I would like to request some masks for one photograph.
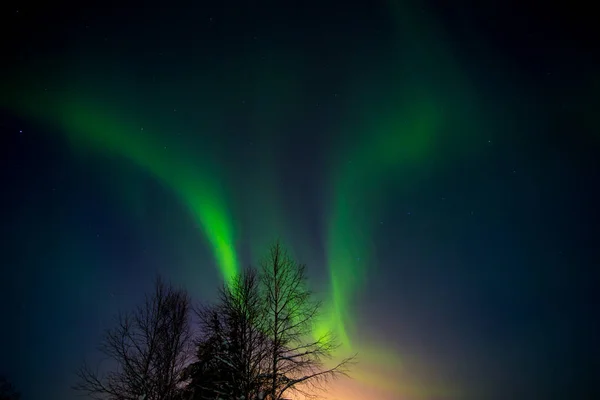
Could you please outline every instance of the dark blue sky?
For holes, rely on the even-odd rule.
[[[461,2],[366,2],[351,5],[338,2],[205,2],[184,4],[149,2],[142,7],[128,2],[36,6],[22,2],[1,6],[2,39],[1,114],[2,232],[0,290],[0,372],[17,384],[25,399],[72,399],[73,371],[84,358],[95,358],[95,347],[114,314],[135,305],[158,272],[189,289],[196,300],[211,300],[221,279],[211,247],[176,190],[179,177],[157,176],[156,169],[134,162],[136,150],[102,151],[100,144],[89,150],[70,140],[79,128],[93,132],[92,122],[61,126],[58,106],[67,98],[90,106],[93,114],[119,116],[106,127],[126,126],[130,118],[157,129],[152,141],[182,146],[197,165],[210,165],[229,205],[241,264],[254,263],[267,242],[281,236],[301,262],[307,262],[312,282],[326,298],[330,291],[328,252],[360,244],[357,254],[368,259],[365,270],[346,268],[347,275],[363,273],[345,305],[351,315],[354,344],[369,365],[383,362],[373,348],[388,350],[402,366],[380,374],[389,385],[357,378],[367,398],[380,389],[384,399],[590,399],[600,397],[595,382],[600,375],[597,310],[599,212],[598,175],[600,79],[591,10],[573,3],[567,6]],[[433,123],[431,141],[417,152],[422,136],[403,137],[402,122],[422,112],[424,123]],[[347,202],[361,212],[344,219],[334,246],[326,234],[338,206]],[[368,145],[380,137],[384,145],[371,153]],[[411,107],[422,99],[431,100],[432,108]],[[179,165],[184,156],[176,152],[170,162]]]

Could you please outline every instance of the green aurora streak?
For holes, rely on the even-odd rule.
[[[186,86],[190,103],[201,102],[200,111],[193,114],[194,129],[202,129],[201,140],[219,135],[228,119],[216,101],[211,103],[209,99],[231,87],[247,95],[252,101],[248,122],[259,135],[255,140],[254,148],[261,156],[257,159],[248,160],[254,167],[250,172],[255,175],[237,187],[224,187],[222,183],[230,181],[227,168],[214,154],[214,142],[204,146],[171,138],[166,133],[173,130],[167,122],[148,117],[149,109],[137,110],[135,106],[152,102],[142,94],[133,95],[128,91],[123,99],[121,87],[130,87],[136,76],[121,67],[117,76],[99,70],[95,65],[103,65],[101,58],[93,57],[84,66],[74,61],[64,67],[61,77],[52,76],[46,79],[59,83],[60,89],[42,92],[31,90],[27,82],[15,82],[2,91],[16,94],[3,99],[2,106],[51,126],[64,134],[76,153],[88,151],[118,156],[130,161],[149,173],[174,193],[190,211],[210,244],[224,282],[230,282],[240,269],[236,234],[242,229],[253,234],[245,236],[252,260],[258,260],[277,233],[287,237],[285,211],[281,204],[282,198],[276,184],[280,177],[276,173],[274,154],[277,150],[279,133],[288,122],[288,116],[301,106],[296,96],[299,84],[291,72],[298,61],[296,56],[285,56],[280,52],[256,61],[249,81],[231,80],[235,73],[224,68],[217,72],[209,69],[190,81],[172,81],[170,86],[154,91],[153,96],[164,111],[164,98],[172,98]],[[234,196],[245,199],[235,217],[242,215],[243,226],[235,226],[233,213],[227,200]],[[40,65],[28,70],[21,70],[17,77],[39,76]],[[98,86],[97,82],[111,82],[104,86]],[[252,215],[262,215],[259,221]]]
[[[328,267],[330,272],[332,317],[323,320],[315,330],[316,336],[332,330],[340,337],[347,353],[357,351],[351,340],[356,334],[352,309],[358,290],[367,277],[367,269],[373,263],[371,239],[375,228],[384,217],[379,210],[384,206],[386,187],[406,186],[416,173],[422,175],[450,153],[456,156],[467,151],[477,125],[473,93],[448,49],[430,21],[403,2],[389,1],[389,8],[396,27],[395,53],[388,57],[389,71],[383,74],[379,67],[373,76],[364,77],[352,84],[349,109],[356,111],[344,128],[356,141],[347,146],[339,145],[341,150],[331,170],[330,219],[325,231]]]
[[[150,173],[174,192],[189,209],[211,246],[220,271],[225,281],[229,283],[239,271],[238,259],[236,254],[234,228],[217,175],[192,157],[182,148],[177,148],[174,143],[158,140],[153,135],[153,129],[132,117],[126,117],[115,107],[104,107],[97,103],[87,102],[77,96],[35,97],[30,95],[25,97],[28,101],[20,101],[17,109],[60,129],[67,137],[76,150],[82,151],[86,149],[124,157]]]

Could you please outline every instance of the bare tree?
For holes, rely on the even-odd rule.
[[[177,397],[182,373],[188,362],[191,335],[189,322],[190,298],[185,290],[175,288],[157,276],[153,292],[145,297],[145,302],[133,312],[119,315],[115,327],[107,331],[101,344],[99,350],[115,364],[114,369],[103,374],[85,364],[77,371],[79,382],[74,388],[98,399],[123,400],[171,400]]]
[[[338,344],[333,334],[329,333],[314,340],[313,333],[313,325],[321,309],[321,303],[315,300],[312,293],[307,287],[305,266],[297,263],[288,255],[278,241],[271,248],[268,256],[261,265],[262,283],[265,293],[265,304],[266,332],[270,339],[268,355],[270,360],[268,375],[269,379],[268,398],[272,400],[282,400],[286,391],[297,391],[311,398],[315,393],[306,391],[307,385],[317,390],[330,379],[346,372],[354,357],[344,359],[331,368],[325,368],[325,361],[331,359]]]
[[[229,330],[232,347],[235,351],[231,352],[231,358],[232,364],[238,372],[238,386],[240,390],[238,398],[246,400],[256,399],[264,389],[266,362],[269,345],[268,338],[265,333],[266,326],[265,309],[258,275],[256,269],[247,269],[228,286],[224,287],[221,294],[221,309]]]
[[[263,263],[260,271],[249,268],[228,285],[223,286],[216,304],[198,308],[199,326],[199,338],[197,342],[197,360],[188,369],[188,398],[196,400],[234,399],[253,400],[257,399],[282,400],[287,392],[295,391],[310,397],[317,395],[311,389],[321,389],[328,380],[346,372],[354,357],[347,358],[328,369],[325,361],[330,361],[338,344],[331,333],[315,339],[313,335],[313,326],[319,315],[321,303],[315,300],[312,293],[307,287],[305,267],[296,263],[289,257],[280,244],[276,243]]]
[[[268,346],[268,339],[264,331],[264,303],[260,292],[259,281],[256,270],[247,269],[229,284],[222,287],[218,302],[214,305],[197,308],[200,325],[200,335],[197,352],[198,361],[192,365],[192,385],[195,389],[194,399],[213,399],[218,397],[248,400],[258,398],[259,394],[264,391],[266,358]]]

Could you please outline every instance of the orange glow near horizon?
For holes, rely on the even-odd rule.
[[[459,390],[446,382],[441,382],[431,376],[419,376],[419,370],[422,375],[424,369],[422,363],[403,359],[401,363],[399,357],[393,349],[364,346],[361,352],[359,348],[357,363],[349,370],[349,377],[342,377],[331,382],[316,398],[328,400],[448,400],[460,398]],[[290,394],[285,397],[294,400],[305,400],[304,396],[298,395],[294,396]]]

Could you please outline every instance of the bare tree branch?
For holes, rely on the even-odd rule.
[[[250,400],[258,398],[260,391],[264,392],[265,372],[265,360],[267,356],[267,336],[264,332],[264,305],[259,286],[260,282],[255,270],[247,269],[229,284],[222,287],[217,304],[198,308],[197,313],[200,323],[200,337],[198,343],[198,360],[195,364],[195,375],[192,382],[197,391],[193,398],[202,399],[213,399],[218,395],[226,398]]]
[[[179,385],[184,369],[188,363],[190,353],[191,335],[189,323],[190,300],[188,294],[183,289],[176,289],[157,276],[153,292],[146,296],[143,304],[130,313],[117,315],[115,327],[107,330],[99,347],[100,352],[117,365],[114,369],[102,374],[97,369],[93,370],[85,362],[77,371],[79,381],[73,388],[97,399],[118,400],[137,400],[142,397],[147,400],[174,400],[179,391]]]
[[[324,361],[332,358],[333,352],[338,346],[331,332],[311,342],[313,321],[320,315],[321,303],[313,299],[313,294],[307,287],[307,280],[304,266],[293,261],[278,241],[272,247],[268,256],[261,265],[262,283],[265,289],[267,331],[271,339],[269,351],[270,363],[268,376],[270,383],[268,393],[270,400],[281,400],[288,390],[299,392],[310,397],[312,394],[302,388],[308,385],[316,390],[333,378],[346,374],[347,368],[354,362],[354,357],[346,358],[332,368],[326,369]]]
[[[252,400],[283,400],[286,393],[291,392],[301,393],[308,397],[315,397],[317,391],[332,379],[346,374],[349,367],[354,361],[353,357],[344,359],[330,368],[326,367],[339,345],[331,332],[315,338],[313,332],[313,325],[321,310],[321,303],[314,300],[312,292],[307,288],[305,266],[296,263],[289,257],[280,244],[276,243],[262,264],[260,270],[248,269],[222,288],[216,304],[200,306],[196,310],[199,322],[199,336],[197,342],[197,360],[186,370],[187,400],[213,400],[217,399]]]

